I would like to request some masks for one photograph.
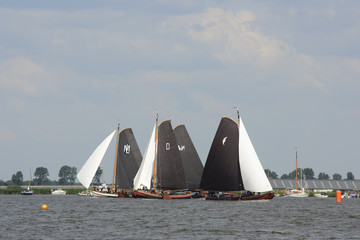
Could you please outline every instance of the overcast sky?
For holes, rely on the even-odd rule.
[[[74,166],[79,170],[101,141],[121,123],[121,128],[132,127],[140,149],[144,153],[158,110],[161,121],[171,117],[173,126],[185,124],[204,164],[221,116],[236,117],[235,106],[239,107],[241,116],[263,166],[281,175],[295,170],[295,147],[298,151],[300,168],[313,168],[316,176],[321,172],[329,174],[339,173],[345,178],[349,170],[360,180],[360,107],[360,1],[319,0],[309,1],[186,1],[105,1],[25,1],[0,1],[0,179],[8,181],[15,172],[22,171],[25,180],[29,179],[29,166],[34,174],[36,167],[48,167],[51,180],[57,180],[62,165]],[[107,183],[112,177],[115,143],[114,139],[103,161]]]

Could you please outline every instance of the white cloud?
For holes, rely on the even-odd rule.
[[[17,91],[31,96],[35,96],[39,94],[44,91],[48,90],[52,88],[53,80],[43,67],[34,62],[26,58],[21,57],[17,58],[13,58],[1,63],[0,68],[1,75],[0,76],[0,87],[4,89],[8,89]]]
[[[289,46],[285,43],[277,39],[265,36],[251,25],[256,21],[256,15],[249,11],[241,11],[235,14],[230,11],[225,11],[221,9],[208,9],[206,12],[194,15],[181,16],[170,19],[162,25],[169,30],[179,28],[189,29],[187,33],[193,40],[210,46],[213,50],[213,56],[217,59],[227,64],[237,64],[256,60],[264,62],[265,59],[269,64],[280,57],[288,55],[290,51]]]

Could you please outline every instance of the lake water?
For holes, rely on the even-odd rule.
[[[335,198],[320,199],[316,198],[306,198],[302,199],[290,198],[275,198],[271,201],[264,202],[187,200],[155,200],[133,199],[99,199],[81,196],[58,196],[44,195],[22,196],[0,195],[0,239],[360,239],[360,199],[343,199],[342,203],[336,203]],[[40,209],[43,204],[48,206],[47,210]]]

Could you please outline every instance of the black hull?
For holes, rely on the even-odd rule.
[[[240,196],[231,194],[229,193],[217,193],[215,194],[210,194],[205,197],[206,200],[221,200],[232,201],[236,201],[240,200]]]
[[[274,197],[274,193],[264,193],[266,194],[254,195],[245,195],[240,197],[240,199],[244,201],[245,200],[270,200]]]

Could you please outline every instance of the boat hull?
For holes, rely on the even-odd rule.
[[[26,191],[22,192],[21,191],[21,195],[33,195],[33,192],[31,191],[27,191],[25,192]]]
[[[209,194],[204,198],[207,200],[221,200],[232,201],[236,201],[240,200],[240,196],[235,195],[228,193],[224,193],[222,194],[210,194],[209,196]]]
[[[131,196],[127,193],[119,193],[118,197],[121,198],[128,198]]]
[[[51,194],[54,195],[66,195],[66,191],[62,190],[54,190],[56,191],[52,191]]]
[[[91,193],[91,197],[106,198],[117,198],[119,197],[118,193],[108,193],[102,192],[92,191]]]
[[[163,199],[190,199],[192,198],[192,194],[169,194],[165,193],[163,197]]]
[[[268,200],[274,199],[272,198],[276,195],[273,193],[264,193],[266,194],[252,195],[245,195],[240,197],[240,200]]]
[[[159,194],[153,193],[147,191],[141,190],[136,190],[132,192],[132,197],[135,198],[139,198],[156,199],[163,199],[163,196]]]
[[[206,196],[206,194],[204,193],[197,192],[193,193],[191,198],[196,199],[205,198]]]

